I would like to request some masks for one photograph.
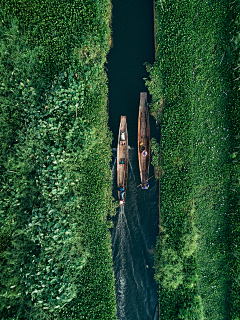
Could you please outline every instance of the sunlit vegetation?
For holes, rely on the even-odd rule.
[[[111,159],[111,136],[107,123],[107,79],[104,67],[110,44],[110,35],[111,4],[109,0],[96,1],[1,1],[0,44],[0,96],[1,106],[0,129],[1,152],[0,175],[0,218],[1,222],[0,237],[0,319],[116,319],[116,306],[108,217],[114,214],[115,208],[111,194],[111,172],[109,163]]]
[[[155,252],[155,277],[159,285],[159,298],[161,319],[239,319],[240,309],[239,288],[239,230],[240,226],[239,209],[239,88],[239,18],[237,2],[225,1],[206,2],[196,1],[162,1],[156,2],[157,58],[153,66],[148,66],[150,80],[146,81],[149,91],[153,96],[152,113],[161,126],[161,139],[160,143],[161,159],[160,167],[161,233],[158,239]],[[154,142],[155,155],[153,164],[157,165],[156,153],[158,148]]]

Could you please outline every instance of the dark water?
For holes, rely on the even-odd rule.
[[[126,115],[129,135],[129,168],[128,185],[125,209],[118,212],[114,220],[114,227],[112,231],[112,248],[116,281],[117,315],[119,320],[154,320],[158,319],[157,287],[154,279],[153,258],[153,250],[158,232],[158,183],[153,177],[150,181],[150,190],[142,190],[136,187],[140,182],[137,154],[137,128],[139,97],[141,91],[147,91],[143,79],[148,77],[144,63],[148,62],[152,64],[154,60],[154,38],[153,15],[153,4],[151,0],[112,0],[113,6],[113,19],[112,23],[113,33],[113,47],[109,53],[107,66],[109,82],[109,124],[114,136],[113,147],[113,161],[112,165],[113,179],[113,193],[117,199],[116,184],[116,152],[120,115]],[[160,133],[156,131],[154,118],[150,117],[151,137],[158,137]],[[153,173],[153,167],[150,165],[150,177]],[[148,103],[152,99],[148,94]]]

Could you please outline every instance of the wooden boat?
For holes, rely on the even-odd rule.
[[[141,92],[140,95],[139,113],[138,124],[138,155],[139,165],[141,184],[142,189],[148,189],[149,185],[148,181],[149,177],[149,173],[150,153],[150,134],[149,117],[147,101],[147,93],[145,92]]]
[[[120,122],[118,139],[117,154],[117,181],[118,193],[119,203],[120,207],[125,205],[125,200],[127,184],[128,170],[128,136],[127,127],[126,116],[121,116],[121,120]]]

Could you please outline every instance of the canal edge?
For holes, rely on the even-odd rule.
[[[161,228],[161,216],[160,199],[160,181],[161,171],[160,167],[161,163],[161,150],[159,150],[159,168],[158,172],[159,178],[159,196],[158,194],[159,202],[159,236],[160,238]],[[157,52],[156,35],[156,15],[155,0],[153,0],[153,7],[154,25],[154,40],[155,62],[157,58]],[[158,296],[158,316],[159,320],[160,320],[160,300]],[[159,291],[159,288],[158,289]]]
[[[154,20],[153,18],[154,22],[154,41],[155,51],[154,49],[155,53],[155,61],[156,59],[157,54],[156,51],[156,21],[155,16],[156,18],[155,5],[155,0],[153,0],[153,10]]]

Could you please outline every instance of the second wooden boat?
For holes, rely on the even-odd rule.
[[[120,122],[118,139],[117,154],[117,183],[118,191],[119,205],[124,207],[125,203],[126,191],[127,187],[128,167],[128,134],[127,127],[126,116],[121,116],[121,120]]]
[[[139,113],[138,122],[138,155],[139,165],[141,184],[142,189],[147,189],[149,188],[148,177],[149,179],[149,174],[150,152],[150,134],[149,117],[147,101],[147,93],[145,92],[141,92],[140,95]]]

